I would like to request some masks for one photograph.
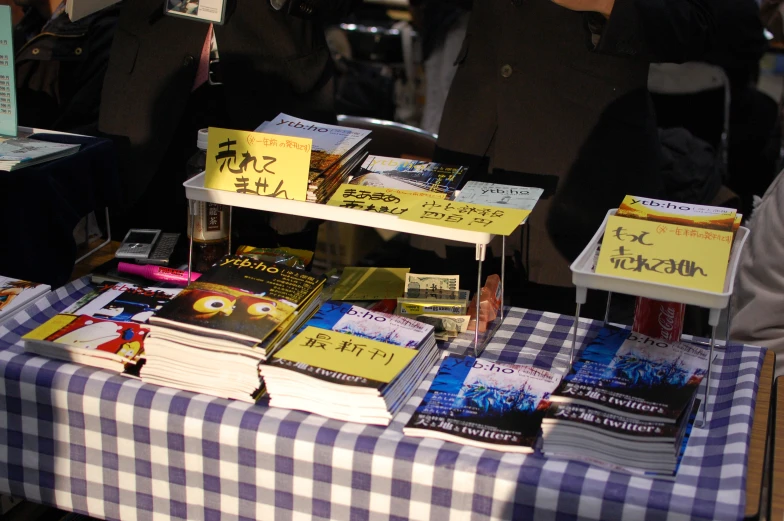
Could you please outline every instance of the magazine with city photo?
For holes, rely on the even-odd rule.
[[[181,292],[181,288],[171,288],[143,287],[128,283],[100,284],[96,289],[66,308],[62,313],[77,315],[86,315],[114,321],[144,323],[157,311]]]
[[[366,140],[371,131],[362,129],[358,129],[310,121],[280,113],[271,121],[263,123],[254,131],[285,136],[308,138],[312,139],[312,146],[310,167],[311,171],[323,172]]]
[[[443,194],[450,197],[460,185],[468,170],[467,167],[418,160],[369,155],[365,160],[358,172],[349,183],[354,185],[378,187]]]
[[[659,339],[654,339],[630,330],[607,326],[602,328],[597,335],[585,348],[550,399],[557,403],[577,403],[636,419],[674,423],[689,405],[708,368],[708,350],[699,345],[682,342],[670,342]]]
[[[528,365],[489,361],[472,357],[451,354],[442,361],[438,372],[424,398],[404,428],[405,435],[436,438],[459,443],[508,452],[529,453],[533,452],[549,397],[560,382],[560,374]]]

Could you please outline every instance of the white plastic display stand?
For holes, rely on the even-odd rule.
[[[577,329],[581,307],[585,303],[588,289],[604,290],[608,292],[607,312],[609,309],[610,300],[613,292],[672,302],[677,302],[709,309],[709,323],[711,330],[709,362],[704,391],[702,425],[705,421],[708,407],[708,391],[710,387],[711,369],[716,343],[716,331],[722,310],[728,308],[733,290],[735,277],[741,252],[749,232],[748,228],[741,226],[735,234],[730,254],[723,292],[713,292],[657,283],[633,280],[612,275],[595,273],[594,268],[595,254],[601,243],[609,217],[616,213],[616,209],[611,209],[607,214],[602,224],[586,247],[571,266],[573,283],[576,287],[576,310],[573,326],[569,368],[572,366],[577,339]],[[727,331],[729,331],[731,318],[728,310]],[[608,317],[606,312],[604,321],[607,325]],[[727,334],[725,346],[729,343]]]
[[[234,207],[238,207],[345,223],[443,239],[475,244],[476,248],[476,259],[478,263],[477,295],[481,294],[482,280],[482,263],[485,259],[487,246],[495,236],[487,233],[453,229],[435,225],[399,219],[394,215],[363,211],[317,203],[276,198],[205,188],[204,184],[205,174],[201,173],[183,183],[192,216],[197,212],[194,201],[209,202]],[[487,330],[481,335],[476,327],[473,346],[475,356],[479,356],[487,343],[500,325],[504,317],[503,304],[499,316]],[[502,237],[501,302],[503,302],[503,291],[505,280],[505,247],[506,237]],[[190,283],[193,243],[193,230],[192,228],[188,262],[188,279]],[[479,316],[480,301],[476,298],[476,315]],[[196,219],[192,219],[192,226]]]

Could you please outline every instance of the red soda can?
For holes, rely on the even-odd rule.
[[[683,328],[685,309],[685,304],[655,300],[643,297],[637,297],[634,317],[633,330],[649,337],[662,339],[666,341],[679,341]]]

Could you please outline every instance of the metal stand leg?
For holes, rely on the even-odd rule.
[[[579,301],[576,305],[575,317],[574,319],[572,335],[572,341],[569,356],[569,365],[566,371],[571,370],[573,365],[574,353],[576,348],[577,340],[577,331],[579,320],[581,308],[581,304]]]
[[[505,273],[505,250],[506,236],[502,236],[502,245],[501,268],[501,279],[500,308],[499,310],[501,323],[505,317],[504,312],[505,309],[504,304]]]
[[[606,307],[603,324],[606,328],[609,322],[609,316],[611,304],[612,294],[612,292],[608,292]]]
[[[188,275],[187,279],[188,281],[188,285],[190,285],[192,277],[193,250],[195,227],[195,221],[197,213],[196,205],[199,204],[198,201],[189,200],[190,223],[188,265],[188,270],[187,268]]]
[[[707,410],[709,406],[709,397],[711,380],[712,366],[713,361],[717,326],[712,324],[710,346],[707,375],[706,373],[705,389],[703,399],[703,410],[702,419],[699,427],[705,427],[707,422]]]
[[[479,329],[480,307],[480,300],[482,284],[481,285],[482,277],[482,263],[485,257],[486,245],[480,244],[476,244],[476,257],[478,264],[477,284],[476,301],[476,309],[475,332],[473,349],[475,358],[480,355],[479,344]]]
[[[233,207],[229,205],[228,210],[229,221],[228,224],[228,254],[233,254],[232,245],[232,227],[233,211]]]
[[[727,312],[726,324],[725,339],[724,346],[725,350],[729,346],[730,334],[731,321],[732,313],[732,297],[730,296],[728,303]]]

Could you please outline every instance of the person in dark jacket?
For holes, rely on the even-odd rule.
[[[653,61],[682,62],[700,58],[709,46],[715,23],[712,0],[649,1],[633,0],[476,0],[440,125],[437,160],[474,166],[474,173],[491,172],[484,180],[545,188],[545,196],[531,213],[527,226],[529,234],[526,270],[530,284],[520,292],[527,299],[518,304],[560,312],[574,310],[574,295],[569,264],[587,244],[609,209],[617,207],[625,195],[656,196],[662,194],[661,149],[647,85],[649,63]]]
[[[112,46],[110,64],[104,85],[100,121],[100,132],[113,137],[118,145],[123,191],[120,198],[125,210],[117,219],[118,228],[147,226],[177,230],[185,225],[187,208],[183,187],[186,159],[195,152],[197,131],[210,126],[250,131],[281,112],[294,116],[326,123],[335,123],[333,67],[322,23],[325,16],[349,11],[356,0],[329,0],[311,1],[312,15],[303,17],[292,11],[296,0],[227,0],[224,25],[215,25],[164,15],[161,0],[132,0],[123,3],[117,35]],[[234,213],[233,227],[261,214],[244,219],[241,211]]]
[[[17,95],[18,125],[92,135],[96,134],[103,81],[109,60],[109,54],[119,15],[119,5],[110,6],[72,23],[65,11],[65,0],[15,0],[15,4],[25,6],[25,14],[14,29],[15,65]]]

